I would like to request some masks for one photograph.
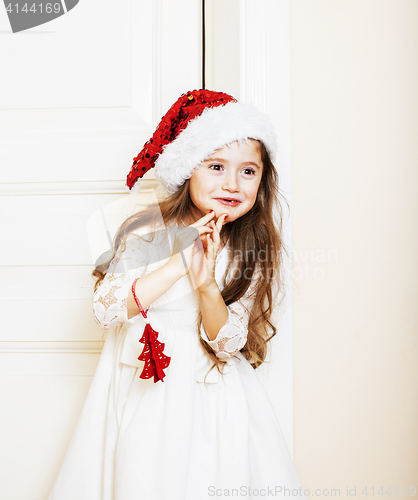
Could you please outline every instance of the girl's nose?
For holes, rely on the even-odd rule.
[[[232,191],[236,191],[238,187],[238,184],[236,176],[234,173],[229,173],[229,174],[225,176],[222,188],[226,190]]]

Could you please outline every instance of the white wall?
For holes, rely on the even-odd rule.
[[[417,340],[418,318],[418,224],[418,2],[414,0],[290,0],[292,144],[293,247],[298,278],[294,282],[294,459],[305,488],[341,488],[340,497],[347,497],[347,488],[357,487],[357,498],[365,487],[375,487],[375,497],[381,486],[400,496],[402,487],[418,486],[418,360]]]

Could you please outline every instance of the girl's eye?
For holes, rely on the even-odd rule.
[[[250,168],[245,168],[244,171],[248,174],[249,172],[249,175],[255,175],[256,173],[254,169]],[[219,167],[223,168],[223,165],[219,164],[213,164],[208,167],[210,168],[215,167]],[[216,170],[218,170],[217,168]]]

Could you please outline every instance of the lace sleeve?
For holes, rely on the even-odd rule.
[[[248,330],[248,323],[249,317],[254,300],[258,281],[262,275],[259,268],[254,274],[250,285],[247,291],[242,298],[228,306],[228,318],[226,322],[219,331],[216,337],[213,341],[209,340],[203,326],[203,320],[201,323],[201,336],[209,345],[213,350],[218,358],[224,361],[233,356],[246,345]]]
[[[104,329],[112,328],[117,325],[125,322],[132,323],[137,319],[137,316],[128,319],[127,312],[127,305],[129,290],[134,280],[141,277],[145,274],[149,258],[149,251],[147,242],[134,233],[126,240],[126,248],[123,253],[118,249],[111,263],[104,279],[93,295],[93,313],[98,325]]]

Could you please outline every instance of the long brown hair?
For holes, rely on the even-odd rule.
[[[234,275],[228,279],[229,271],[225,278],[225,285],[221,293],[227,306],[242,298],[249,287],[257,264],[262,276],[257,282],[252,309],[249,314],[247,343],[240,351],[255,369],[263,363],[267,355],[267,343],[274,337],[277,329],[270,320],[274,306],[283,302],[283,254],[289,254],[282,240],[283,212],[280,200],[287,204],[278,187],[279,180],[278,175],[263,143],[257,140],[263,165],[263,171],[255,203],[249,212],[222,228],[221,237],[223,243],[228,242],[232,258],[235,264]],[[174,223],[181,225],[190,213],[190,208],[193,204],[189,190],[190,181],[188,178],[179,189],[161,202],[127,218],[118,230],[114,238],[113,255],[108,261],[96,267],[91,274],[96,278],[95,291],[103,280],[117,249],[124,250],[128,235],[137,228],[148,225],[157,220],[157,215],[162,217],[164,224]],[[224,362],[217,357],[212,349],[201,337],[200,327],[202,316],[199,311],[198,332],[201,344],[213,363],[221,373]]]

